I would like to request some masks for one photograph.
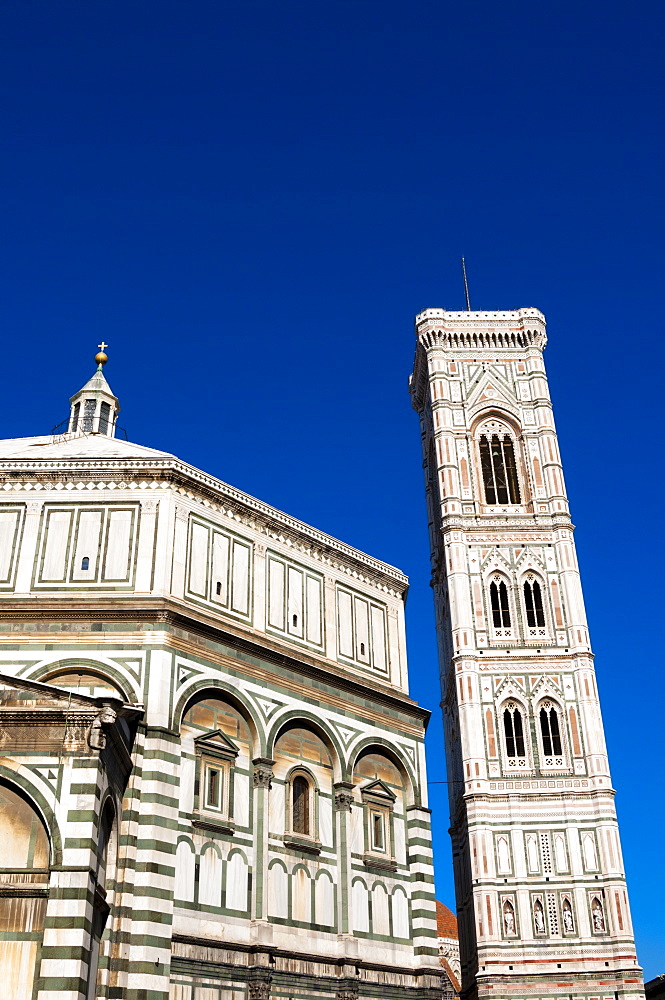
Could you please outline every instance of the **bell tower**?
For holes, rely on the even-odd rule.
[[[543,358],[547,340],[545,318],[537,309],[496,312],[425,310],[416,317],[416,354],[410,394],[420,418],[438,635],[456,890],[462,964],[463,998],[602,1000],[643,996],[641,970],[637,963],[607,753],[573,535]]]

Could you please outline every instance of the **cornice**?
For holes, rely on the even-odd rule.
[[[57,459],[31,460],[16,459],[0,461],[0,493],[9,503],[19,493],[28,494],[33,502],[38,499],[50,500],[80,497],[83,492],[91,496],[96,491],[174,489],[180,494],[253,529],[276,541],[284,543],[362,582],[373,584],[397,597],[404,595],[408,588],[408,579],[400,570],[308,525],[177,459],[95,459],[68,460]]]
[[[422,412],[427,403],[427,390],[428,378],[427,353],[441,351],[457,359],[470,352],[475,357],[482,359],[494,357],[497,350],[515,352],[516,356],[523,356],[531,351],[542,352],[547,345],[546,322],[544,315],[534,307],[510,311],[469,311],[459,312],[442,309],[425,309],[415,317],[415,329],[417,340],[414,368],[410,381],[410,388],[413,406],[418,412]]]
[[[216,940],[180,933],[173,933],[172,937],[173,943],[181,946],[188,945],[204,948],[208,951],[214,950],[231,951],[249,955],[259,954],[300,960],[307,963],[318,962],[326,966],[335,965],[341,969],[350,963],[348,957],[344,955],[332,956],[328,953],[316,953],[294,949],[286,949],[263,942],[252,944],[224,939]],[[377,971],[387,971],[392,975],[404,975],[415,979],[429,974],[443,979],[445,974],[441,966],[408,965],[400,966],[393,961],[384,964],[370,961],[362,958],[354,957],[352,964],[360,968]],[[189,961],[185,954],[175,954],[175,958],[180,961]],[[325,977],[325,982],[337,982],[340,977]],[[226,964],[215,958],[210,960],[217,966]],[[234,969],[243,966],[231,965]],[[318,981],[324,978],[317,976]]]
[[[32,599],[29,605],[20,605],[17,599],[0,598],[0,621],[23,622],[42,622],[50,643],[69,637],[74,633],[90,636],[91,641],[99,642],[100,632],[90,629],[91,622],[123,622],[154,626],[156,631],[181,629],[199,637],[212,640],[267,662],[293,670],[312,679],[318,684],[324,683],[364,699],[368,699],[419,720],[424,731],[431,715],[430,711],[421,707],[407,695],[383,685],[380,678],[351,676],[342,666],[330,660],[316,660],[304,650],[297,656],[283,649],[266,634],[249,638],[230,622],[220,623],[199,611],[195,612],[167,598],[112,598],[107,601],[96,596],[94,605],[90,599],[79,599],[68,595],[66,608],[49,598]],[[59,634],[47,628],[53,621],[83,623],[89,627],[83,629],[67,629]],[[18,629],[14,628],[11,632],[0,632],[0,649],[6,643],[16,646]],[[122,634],[117,632],[112,635],[119,642],[123,641]],[[205,655],[205,647],[197,646],[198,655]],[[42,638],[42,630],[35,630],[35,634]]]

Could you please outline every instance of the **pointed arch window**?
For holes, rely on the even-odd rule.
[[[486,503],[491,504],[520,504],[520,495],[513,441],[507,434],[483,434],[480,439],[480,449],[481,467]]]
[[[540,585],[537,580],[530,578],[524,582],[523,589],[527,621],[528,627],[545,627],[545,618],[542,599],[542,593]]]
[[[562,744],[560,726],[558,713],[551,703],[547,702],[540,708],[539,717],[544,758],[561,757],[562,753]]]
[[[518,707],[513,703],[509,703],[503,713],[504,731],[507,757],[510,759],[522,758],[526,757],[525,750],[524,729],[522,715]]]
[[[499,579],[491,581],[490,588],[490,598],[493,622],[494,628],[511,628],[511,620],[507,588],[505,582]]]

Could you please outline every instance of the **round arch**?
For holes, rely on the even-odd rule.
[[[227,862],[237,855],[241,857],[244,863],[249,867],[249,860],[247,855],[245,851],[238,847],[233,847],[229,852],[227,858]]]
[[[172,717],[172,723],[174,731],[179,732],[185,712],[195,701],[204,700],[205,695],[227,701],[240,714],[248,726],[252,744],[250,748],[250,757],[266,756],[263,732],[256,715],[254,707],[243,694],[221,680],[208,677],[194,682],[180,693],[174,707]]]
[[[288,770],[284,779],[287,786],[293,780],[294,776],[301,774],[305,776],[312,784],[317,791],[320,791],[319,783],[313,772],[306,764],[294,763]]]
[[[45,829],[49,842],[51,857],[50,866],[57,866],[62,864],[62,840],[57,819],[46,798],[39,789],[35,787],[31,779],[22,773],[22,769],[15,771],[0,763],[0,780],[7,786],[29,802],[38,815]]]
[[[333,768],[333,782],[344,780],[345,768],[345,762],[342,749],[336,736],[313,714],[299,709],[293,709],[283,714],[275,720],[268,734],[266,741],[266,754],[269,758],[273,758],[275,745],[282,733],[292,728],[298,728],[298,723],[302,723],[302,728],[309,729],[320,738],[326,747],[330,755]]]
[[[200,847],[199,856],[201,858],[210,851],[216,855],[219,860],[223,860],[223,855],[221,849],[215,841],[208,840]]]
[[[421,806],[421,794],[419,784],[412,766],[405,756],[399,753],[385,738],[378,736],[372,736],[362,740],[354,747],[353,756],[350,761],[349,775],[353,775],[357,762],[363,757],[375,750],[385,756],[396,766],[403,778],[406,801],[406,806]]]
[[[42,683],[50,683],[49,678],[56,674],[74,672],[72,668],[84,668],[80,671],[91,673],[109,681],[120,693],[124,702],[128,704],[141,702],[141,693],[135,682],[117,668],[107,663],[87,658],[69,657],[45,664],[41,664],[25,673],[24,679],[38,680]],[[54,681],[57,687],[57,676]]]

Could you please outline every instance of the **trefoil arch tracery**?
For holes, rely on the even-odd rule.
[[[501,703],[498,710],[499,732],[503,770],[505,774],[529,774],[533,772],[533,761],[530,734],[529,717],[527,707],[521,700],[511,695]]]
[[[481,419],[474,430],[477,477],[480,489],[479,494],[482,503],[490,507],[518,506],[528,502],[526,483],[519,431],[512,422],[501,415],[492,414]]]

